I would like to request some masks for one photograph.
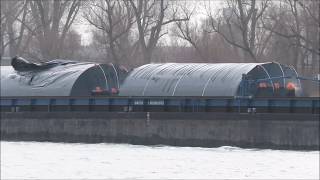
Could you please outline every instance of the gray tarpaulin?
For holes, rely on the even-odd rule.
[[[234,96],[239,95],[239,88],[243,73],[252,79],[267,79],[268,86],[273,88],[275,83],[279,84],[284,88],[288,82],[294,83],[297,88],[296,93],[297,97],[301,95],[301,86],[299,80],[293,77],[298,75],[292,67],[274,62],[260,63],[218,63],[214,64],[196,63],[180,63],[146,64],[135,69],[127,76],[126,71],[118,66],[111,64],[101,64],[89,62],[81,62],[66,60],[55,60],[40,64],[31,63],[21,58],[19,58],[12,62],[13,66],[1,66],[1,96],[86,96],[91,95],[92,90],[99,86],[103,89],[120,88],[120,96]],[[292,78],[282,78],[288,76]]]
[[[1,96],[85,96],[90,95],[92,90],[98,86],[104,89],[109,89],[113,87],[118,88],[125,75],[125,70],[119,68],[119,67],[112,64],[101,64],[89,62],[81,62],[65,60],[55,60],[40,64],[33,64],[21,58],[11,62],[13,66],[1,66]]]
[[[120,94],[122,96],[236,96],[239,92],[239,87],[243,74],[251,75],[252,79],[260,79],[276,77],[293,76],[297,75],[294,69],[285,65],[280,65],[279,63],[270,62],[266,63],[218,63],[214,64],[196,63],[175,63],[153,64],[147,64],[133,70],[125,80],[121,87]],[[279,82],[283,86],[290,81],[295,83],[297,87],[301,87],[297,79],[283,78],[271,79],[267,81],[272,87],[275,82]]]

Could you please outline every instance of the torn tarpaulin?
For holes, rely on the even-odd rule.
[[[77,63],[76,61],[64,60],[55,60],[40,64],[36,63],[29,62],[29,61],[21,57],[17,57],[12,58],[11,64],[13,68],[17,71],[31,71],[42,70],[46,69],[51,68],[58,65],[64,65],[70,63]]]

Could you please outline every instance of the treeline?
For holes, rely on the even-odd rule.
[[[19,55],[37,61],[44,61],[59,58],[111,62],[133,67],[143,64],[153,62],[255,62],[274,61],[292,65],[302,73],[308,75],[319,73],[319,22],[319,0],[236,0],[214,1],[181,1],[159,0],[55,0],[6,0],[1,2],[1,56],[11,56]],[[81,45],[81,37],[73,24],[80,19],[84,23],[90,23],[92,34],[92,44]]]

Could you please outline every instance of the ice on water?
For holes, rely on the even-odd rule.
[[[217,178],[258,179],[319,179],[319,151],[296,151],[274,150],[244,149],[233,147],[207,148],[189,147],[151,146],[145,146],[122,144],[80,144],[58,143],[36,142],[5,142],[1,141],[1,179],[78,179],[82,178],[95,179],[107,178],[120,179],[194,179],[213,179]]]

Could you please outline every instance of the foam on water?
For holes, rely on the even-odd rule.
[[[201,179],[229,178],[272,179],[319,179],[319,151],[296,151],[274,150],[244,149],[228,146],[216,148],[182,147],[158,146],[145,146],[122,144],[77,144],[61,143],[27,142],[7,142],[1,141],[1,179],[77,179],[84,178],[95,179],[108,178],[121,179],[125,178],[132,179]]]

